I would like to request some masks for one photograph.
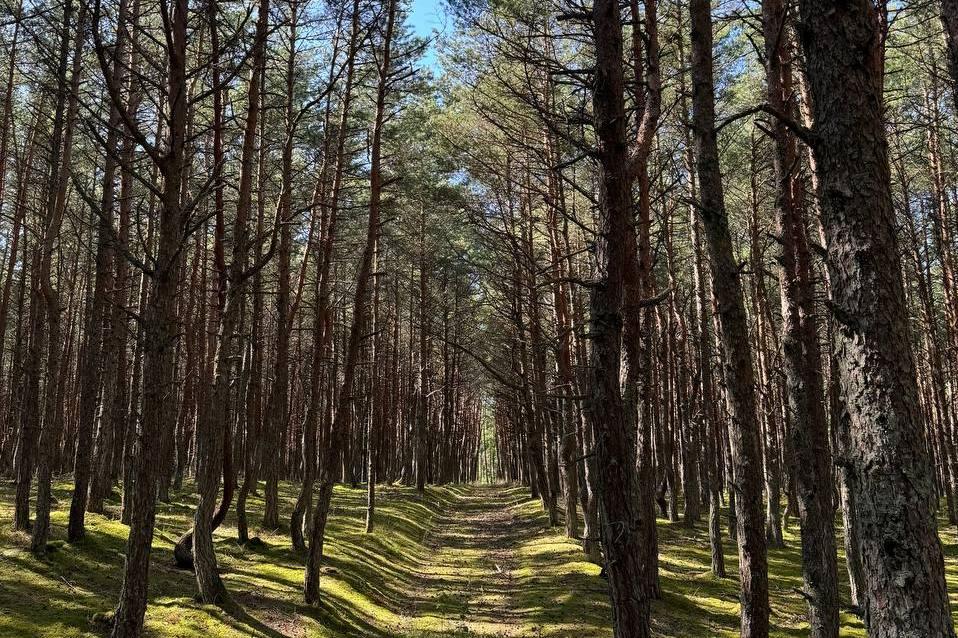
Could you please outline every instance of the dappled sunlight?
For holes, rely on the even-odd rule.
[[[218,607],[196,603],[193,575],[172,566],[171,543],[190,526],[192,495],[187,491],[161,507],[155,540],[147,627],[151,636],[225,638],[244,636],[331,638],[437,638],[474,636],[492,638],[606,638],[611,636],[607,585],[598,566],[584,560],[578,541],[567,539],[560,528],[550,528],[538,502],[529,499],[527,489],[471,486],[431,487],[421,496],[408,487],[381,486],[376,533],[364,534],[365,491],[337,486],[322,576],[322,602],[313,608],[302,604],[303,557],[293,550],[286,532],[254,529],[262,543],[237,544],[233,513],[215,535],[219,564],[227,587],[245,611],[231,615]],[[64,541],[70,483],[57,485],[58,510],[54,513],[53,550],[40,560],[28,552],[29,536],[11,530],[12,490],[5,484],[0,494],[0,635],[12,638],[58,637],[89,638],[102,635],[93,615],[111,611],[119,588],[127,527],[110,516],[119,514],[118,502],[109,503],[107,516],[89,514],[87,537],[74,545]],[[660,571],[663,598],[653,602],[653,633],[658,637],[737,636],[739,619],[736,546],[723,539],[729,578],[717,579],[711,574],[708,538],[704,525],[693,528],[659,519]],[[807,636],[806,605],[796,590],[802,586],[799,532],[793,520],[786,530],[786,547],[769,552],[772,637]],[[958,593],[958,546],[953,528],[941,521],[950,591]],[[861,621],[850,613],[842,613],[842,637],[864,637]],[[263,501],[255,495],[249,501],[249,522],[261,520]],[[290,509],[298,488],[285,483],[280,487],[283,506]],[[847,573],[840,569],[842,594],[847,598]]]

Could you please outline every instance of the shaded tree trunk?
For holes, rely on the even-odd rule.
[[[613,633],[616,638],[643,638],[650,635],[647,555],[642,546],[642,531],[650,512],[636,502],[638,475],[636,468],[635,429],[630,430],[620,389],[625,281],[628,271],[635,268],[635,232],[630,219],[633,207],[626,128],[622,22],[618,3],[610,0],[596,0],[592,13],[592,35],[596,50],[595,82],[592,95],[594,123],[598,143],[599,187],[598,231],[596,244],[597,280],[591,293],[592,373],[588,411],[595,433],[602,543],[605,555],[613,612]]]
[[[768,579],[761,478],[760,428],[756,412],[755,377],[749,348],[748,329],[739,270],[735,260],[725,205],[715,123],[711,10],[709,0],[692,0],[690,4],[692,59],[692,109],[699,196],[699,214],[704,228],[713,275],[714,295],[718,305],[718,320],[724,356],[725,373],[731,417],[729,432],[734,481],[730,488],[736,492],[737,535],[742,606],[741,631],[743,638],[759,638],[769,635]]]
[[[783,328],[783,347],[790,428],[788,456],[795,485],[801,529],[803,577],[809,612],[810,636],[817,638],[837,637],[839,630],[839,608],[833,495],[834,489],[827,422],[824,403],[824,387],[814,284],[809,251],[806,220],[798,194],[805,187],[795,174],[798,154],[795,139],[781,119],[774,118],[772,123],[775,151],[773,160],[777,185],[776,202],[779,235],[782,244],[781,273]],[[763,0],[763,30],[765,41],[768,104],[779,113],[793,113],[791,69],[787,44],[786,6],[784,0]]]
[[[157,233],[157,253],[150,279],[152,284],[143,312],[143,370],[142,415],[137,440],[129,443],[133,446],[131,502],[124,504],[130,508],[130,530],[127,542],[122,585],[111,638],[136,638],[142,635],[146,607],[150,557],[154,528],[159,469],[148,451],[165,449],[172,430],[174,412],[168,409],[168,401],[173,392],[174,364],[173,359],[178,330],[175,307],[180,265],[180,251],[185,225],[182,192],[187,163],[185,148],[187,109],[186,65],[188,0],[174,0],[163,9],[169,11],[170,24],[166,94],[169,123],[162,156],[154,149],[157,167],[164,178]]]
[[[918,404],[918,395],[895,228],[883,112],[883,40],[873,5],[866,0],[837,4],[801,0],[801,38],[805,50],[814,117],[813,145],[820,179],[819,190],[828,254],[832,313],[837,323],[835,346],[842,396],[847,414],[851,444],[840,464],[852,467],[865,578],[865,615],[870,634],[878,638],[908,635],[954,636],[935,515],[938,506]]]
[[[369,214],[365,244],[358,270],[353,302],[353,316],[345,352],[342,382],[336,404],[336,410],[321,469],[321,483],[314,512],[304,579],[304,599],[307,604],[318,604],[320,591],[320,572],[326,527],[335,478],[334,463],[340,448],[339,443],[347,431],[347,425],[353,401],[354,382],[361,340],[373,262],[380,231],[380,213],[383,182],[382,165],[382,140],[391,72],[391,50],[397,10],[397,0],[389,0],[386,10],[381,56],[378,66],[379,79],[376,97],[376,107],[370,145],[370,191]],[[354,10],[354,32],[358,16]]]

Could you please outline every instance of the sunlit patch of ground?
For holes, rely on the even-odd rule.
[[[161,638],[185,637],[432,638],[448,637],[525,638],[610,638],[607,586],[596,566],[584,561],[577,542],[564,538],[560,529],[549,530],[538,503],[528,499],[526,490],[513,487],[463,486],[429,488],[422,497],[409,488],[386,486],[380,488],[376,532],[364,534],[365,490],[336,487],[322,584],[323,602],[315,608],[302,605],[303,558],[292,550],[286,530],[254,530],[264,543],[238,546],[233,516],[216,533],[218,556],[226,585],[245,611],[231,613],[195,602],[193,574],[173,568],[170,548],[191,520],[193,498],[187,491],[159,507],[147,623],[149,635]],[[64,541],[71,486],[66,482],[57,485],[52,552],[40,560],[28,553],[29,537],[11,531],[13,486],[0,485],[0,636],[14,638],[103,636],[103,628],[90,621],[96,614],[110,611],[118,593],[127,527],[115,520],[119,504],[111,501],[107,516],[89,515],[88,537],[75,545]],[[709,570],[709,547],[702,523],[695,529],[659,520],[660,568],[663,598],[652,605],[655,636],[738,636],[737,555],[733,544],[725,542],[729,579],[714,579]],[[799,541],[793,520],[787,534],[787,548],[769,553],[773,637],[806,636],[805,603],[796,590],[801,587]],[[943,532],[950,590],[958,611],[958,552],[954,528]],[[843,636],[865,636],[860,621],[851,614],[843,614]],[[296,485],[282,485],[282,511],[288,516],[296,497]],[[262,499],[250,498],[250,523],[256,525],[262,517]],[[847,585],[842,565],[842,594],[847,599]]]

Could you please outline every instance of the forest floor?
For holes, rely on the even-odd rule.
[[[149,636],[222,638],[244,636],[330,638],[548,637],[595,638],[611,636],[607,586],[596,566],[584,561],[577,543],[567,540],[558,529],[548,529],[540,507],[521,488],[484,486],[429,487],[423,497],[408,488],[384,486],[379,492],[376,528],[372,534],[364,534],[365,490],[340,487],[336,488],[322,584],[323,604],[312,608],[301,604],[302,557],[292,550],[286,530],[255,530],[262,542],[238,546],[233,516],[215,533],[219,561],[226,585],[244,611],[231,613],[195,602],[193,575],[172,566],[171,547],[191,521],[193,496],[185,492],[159,508],[147,624]],[[126,527],[112,517],[118,513],[114,502],[105,516],[88,515],[89,531],[85,540],[71,545],[64,540],[71,484],[57,484],[52,551],[41,560],[30,555],[28,536],[11,531],[13,490],[9,482],[0,486],[0,635],[4,638],[67,638],[105,635],[93,618],[112,609],[120,584]],[[709,570],[709,547],[702,524],[695,530],[659,519],[662,600],[653,604],[654,635],[671,637],[738,636],[737,578],[714,579]],[[801,586],[799,542],[794,524],[788,528],[786,548],[772,550],[769,558],[773,636],[807,636],[804,602],[796,591]],[[958,593],[958,546],[950,529],[945,543],[950,591]],[[865,636],[859,621],[843,613],[843,636]],[[288,515],[296,495],[295,485],[282,485],[282,511]],[[249,508],[251,525],[260,522],[262,499],[253,496]],[[728,574],[738,574],[735,547],[726,543]]]

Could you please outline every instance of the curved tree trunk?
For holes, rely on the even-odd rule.
[[[370,190],[369,215],[365,244],[358,270],[353,302],[353,316],[344,356],[343,379],[336,402],[336,411],[331,426],[321,469],[320,489],[314,511],[304,579],[304,598],[306,603],[313,605],[319,603],[320,587],[320,572],[326,527],[336,473],[334,466],[346,429],[353,400],[352,395],[368,297],[373,260],[380,232],[380,213],[383,179],[381,163],[382,155],[382,138],[387,102],[389,77],[391,70],[391,50],[398,0],[389,0],[383,37],[376,104],[370,151]],[[353,36],[358,32],[358,0],[353,1]]]

